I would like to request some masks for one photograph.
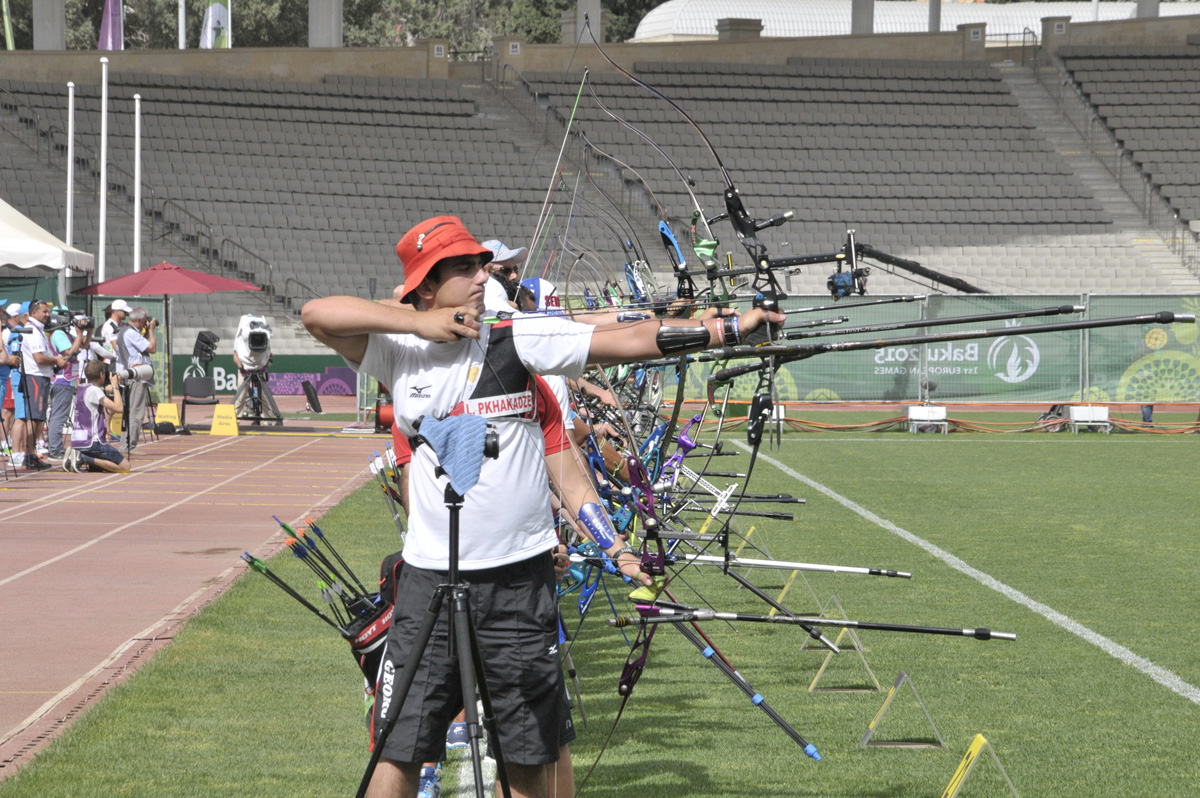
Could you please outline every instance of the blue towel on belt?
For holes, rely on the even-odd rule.
[[[484,417],[472,415],[458,415],[439,420],[427,416],[421,423],[419,433],[433,449],[455,492],[462,496],[478,483],[484,455],[487,427],[487,421]]]

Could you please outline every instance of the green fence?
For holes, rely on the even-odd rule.
[[[776,380],[780,400],[827,402],[851,401],[904,402],[1056,403],[1081,400],[1146,403],[1200,401],[1200,330],[1195,323],[1164,325],[1142,325],[920,345],[887,347],[875,350],[824,354],[782,366]],[[924,300],[854,308],[836,307],[830,310],[789,316],[789,321],[846,317],[840,327],[952,317],[1066,305],[1086,305],[1083,314],[911,329],[902,331],[811,339],[817,341],[889,338],[938,332],[1027,326],[1081,318],[1098,319],[1163,311],[1200,313],[1200,297],[1173,295],[1075,296],[934,295]],[[703,400],[712,363],[688,368],[687,398]],[[749,400],[757,384],[757,375],[747,375],[736,380],[730,399]],[[832,305],[828,297],[791,297],[780,304],[786,309]]]

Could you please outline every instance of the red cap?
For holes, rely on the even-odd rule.
[[[493,252],[479,244],[460,219],[452,216],[440,216],[423,221],[408,231],[396,245],[396,252],[402,263],[405,277],[401,301],[410,301],[410,296],[436,263],[444,259],[468,255],[482,255],[484,265],[492,260]]]

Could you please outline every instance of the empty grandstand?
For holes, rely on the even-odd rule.
[[[197,328],[230,328],[241,313],[254,311],[289,320],[308,297],[333,292],[384,297],[399,278],[394,242],[415,218],[456,212],[481,236],[528,244],[552,183],[554,229],[620,267],[630,238],[639,237],[655,267],[666,268],[655,230],[659,209],[678,229],[689,224],[692,207],[683,182],[664,159],[584,92],[572,129],[619,160],[580,158],[577,140],[560,178],[550,179],[585,64],[601,59],[560,48],[557,72],[512,62],[489,81],[326,74],[320,82],[232,76],[221,66],[189,75],[115,69],[111,75],[108,276],[132,269],[133,94],[142,96],[146,217],[143,266],[164,258],[253,280],[268,289],[263,296],[182,299],[176,306],[185,340]],[[707,61],[693,45],[671,61],[661,46],[626,64],[689,112],[711,139],[750,211],[760,218],[793,209],[796,220],[765,235],[777,255],[831,253],[853,228],[859,240],[992,291],[1012,293],[1196,292],[1200,286],[1109,178],[1101,181],[1080,165],[1079,146],[1033,109],[1026,94],[1033,70],[1023,64],[977,60],[821,58],[795,54],[774,63],[749,63],[723,48]],[[1200,176],[1190,162],[1200,92],[1162,63],[1137,67],[1145,58],[1094,45],[1087,51],[1064,50],[1068,70],[1186,221],[1196,219]],[[29,81],[0,70],[1,192],[15,206],[52,231],[64,230],[66,82]],[[721,178],[703,142],[665,102],[618,75],[593,70],[587,83],[612,113],[640,129],[680,166],[708,216],[721,211]],[[77,98],[76,245],[96,250],[100,87],[80,82]],[[792,292],[823,294],[828,270],[816,267],[787,277]],[[906,276],[880,270],[870,280],[874,293],[914,290]],[[742,259],[727,225],[714,225],[723,251]],[[1171,57],[1186,71],[1197,48],[1179,46]],[[553,242],[536,254],[539,270],[558,256]],[[282,350],[310,345],[282,330]]]

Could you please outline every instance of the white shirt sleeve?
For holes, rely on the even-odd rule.
[[[535,317],[514,318],[513,337],[518,355],[527,368],[537,374],[555,374],[577,379],[581,376],[587,363],[594,327],[555,316]]]
[[[344,358],[349,366],[357,372],[366,374],[382,382],[390,391],[394,389],[396,371],[400,364],[403,348],[394,335],[378,333],[368,335],[368,344],[361,364]]]

